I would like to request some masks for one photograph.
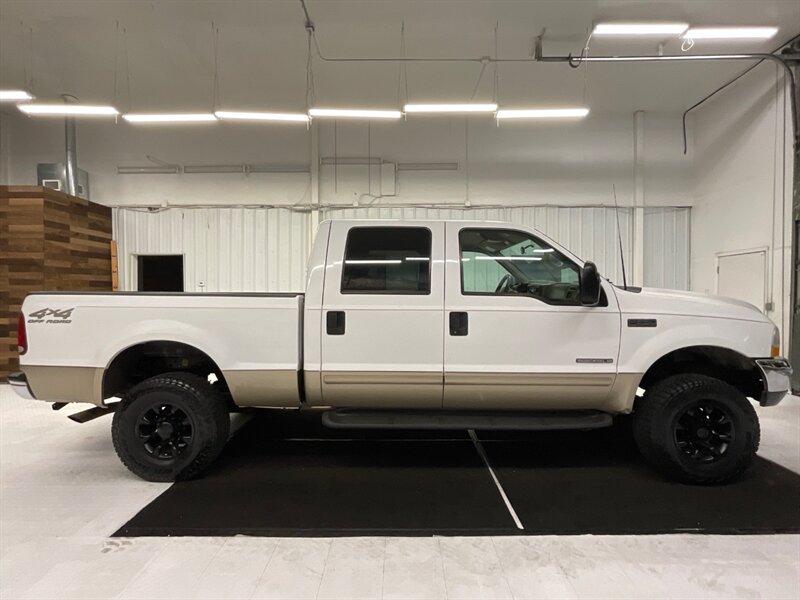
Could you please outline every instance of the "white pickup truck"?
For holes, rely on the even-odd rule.
[[[85,418],[113,411],[112,438],[121,460],[132,472],[148,480],[165,481],[195,477],[218,456],[229,435],[229,412],[249,408],[330,407],[322,416],[327,426],[359,428],[542,429],[590,429],[611,424],[613,416],[632,413],[635,439],[645,459],[667,476],[689,483],[718,483],[734,479],[752,461],[760,441],[759,424],[751,400],[766,406],[777,404],[790,388],[791,365],[780,356],[778,328],[756,308],[741,301],[668,290],[622,288],[599,276],[595,267],[535,230],[510,224],[467,221],[329,221],[321,223],[308,264],[306,293],[33,293],[25,299],[19,321],[21,371],[9,381],[22,396],[53,402],[88,402],[96,405]]]

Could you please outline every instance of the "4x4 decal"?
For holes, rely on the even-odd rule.
[[[68,324],[72,322],[71,317],[74,307],[73,308],[63,309],[57,309],[45,308],[29,314],[29,318],[27,323]]]

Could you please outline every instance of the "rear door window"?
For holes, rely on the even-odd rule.
[[[342,276],[341,294],[430,294],[431,250],[432,235],[430,229],[423,227],[354,227],[348,232]]]

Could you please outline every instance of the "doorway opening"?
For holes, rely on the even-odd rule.
[[[184,255],[138,255],[137,260],[137,290],[151,292],[184,292]]]

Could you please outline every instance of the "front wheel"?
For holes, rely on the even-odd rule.
[[[112,426],[112,438],[117,454],[128,469],[145,480],[163,482],[194,478],[218,456],[228,438],[230,423],[226,405],[206,379],[193,374],[177,372],[155,376],[140,383],[131,389],[114,415]]]
[[[682,374],[669,377],[653,385],[638,402],[634,414],[634,437],[643,456],[654,468],[671,478],[685,483],[700,484],[717,484],[726,483],[740,476],[753,460],[760,442],[760,427],[754,408],[744,395],[735,388],[715,378],[694,374]]]

